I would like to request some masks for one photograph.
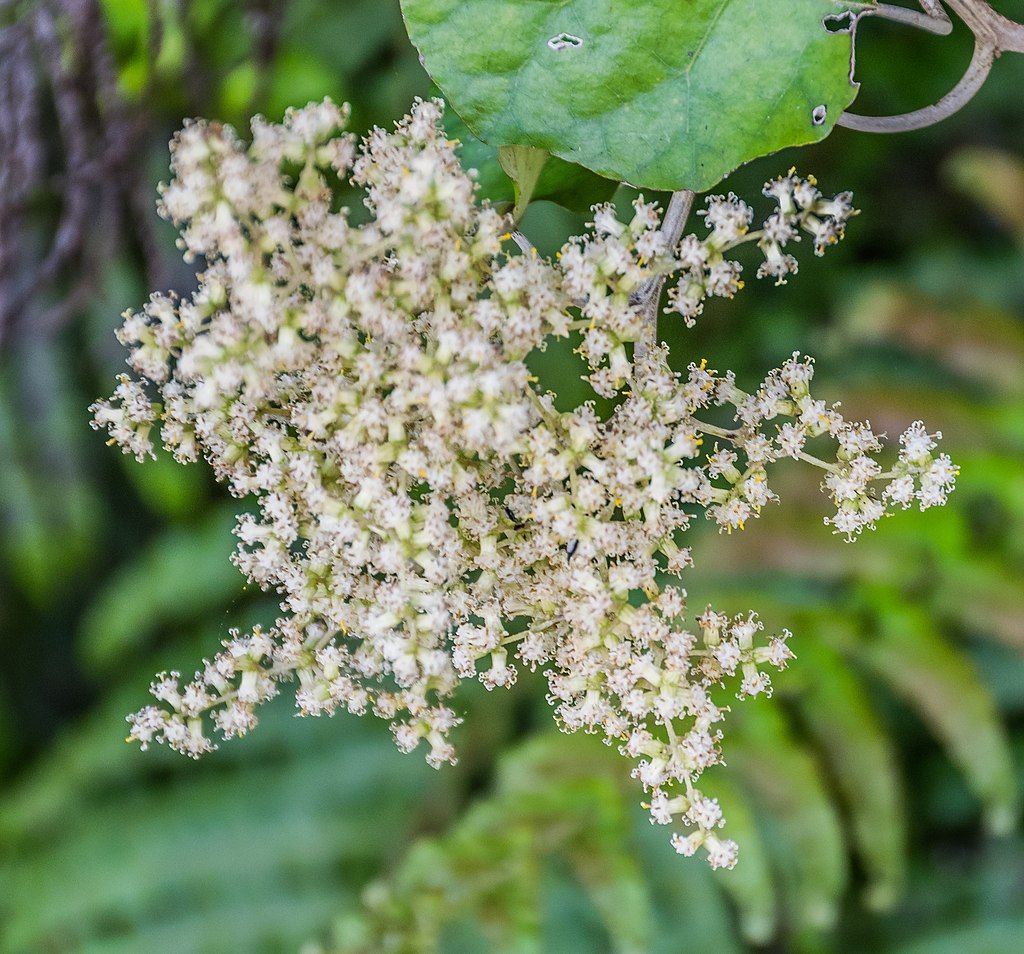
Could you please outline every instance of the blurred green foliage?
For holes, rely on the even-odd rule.
[[[943,126],[891,139],[839,131],[819,146],[758,161],[732,175],[728,187],[753,197],[764,179],[795,162],[830,188],[854,188],[863,213],[830,259],[807,261],[785,290],[754,282],[734,303],[714,303],[693,333],[663,322],[679,364],[703,355],[751,384],[795,348],[818,355],[820,384],[852,413],[893,434],[916,416],[941,429],[963,475],[948,509],[893,518],[853,547],[830,536],[815,483],[793,470],[778,487],[784,502],[741,535],[700,534],[691,605],[759,609],[770,627],[790,627],[798,657],[771,700],[736,707],[725,769],[706,776],[744,850],[739,867],[716,875],[673,854],[662,832],[647,825],[621,758],[590,740],[553,734],[538,675],[505,694],[463,690],[462,763],[439,774],[394,749],[385,725],[368,719],[298,720],[277,703],[256,734],[194,764],[161,750],[143,754],[122,744],[124,714],[142,704],[153,671],[191,666],[231,627],[273,617],[273,600],[246,587],[228,561],[236,502],[226,499],[201,467],[124,461],[87,427],[89,402],[107,390],[122,358],[112,333],[122,309],[140,303],[149,289],[135,248],[110,262],[89,308],[59,333],[20,336],[0,358],[0,712],[0,951],[295,951],[308,939],[345,951],[740,951],[766,942],[783,951],[999,952],[1017,950],[1024,932],[1024,845],[1018,825],[1024,733],[1024,114],[1024,57],[1003,58],[977,102]],[[281,7],[210,0],[189,3],[104,0],[122,91],[145,117],[152,184],[166,174],[166,138],[186,114],[237,122],[325,95],[353,101],[355,128],[391,121],[430,86],[404,36],[396,0],[292,0]],[[959,73],[969,44],[870,23],[859,54],[860,112],[894,112],[936,99]],[[599,181],[568,198],[556,167],[522,226],[545,253],[582,224],[581,207],[609,188]],[[513,199],[492,152],[452,126],[496,202]],[[161,253],[182,292],[190,282],[165,228]],[[565,378],[574,356],[552,347],[537,372]],[[41,193],[36,228],[46,230],[48,197]]]

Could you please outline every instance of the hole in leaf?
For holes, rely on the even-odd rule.
[[[562,32],[550,38],[547,42],[547,46],[554,51],[558,52],[567,49],[581,48],[584,42],[582,38],[565,32]]]
[[[827,116],[827,109],[826,105],[822,104],[815,107],[812,112],[812,121],[813,125],[818,126],[822,125],[825,121]]]
[[[856,19],[854,15],[851,11],[843,11],[839,13],[829,14],[825,16],[822,22],[826,31],[830,33],[850,33],[855,25]]]

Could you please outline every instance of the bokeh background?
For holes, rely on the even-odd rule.
[[[1005,55],[977,100],[939,128],[887,138],[838,130],[821,145],[760,160],[732,175],[726,186],[754,199],[763,181],[795,164],[831,191],[852,187],[862,212],[842,245],[820,261],[803,255],[800,273],[785,289],[754,282],[733,302],[713,302],[693,333],[664,321],[677,363],[707,357],[751,386],[797,348],[818,356],[818,391],[893,435],[918,416],[940,430],[963,475],[948,508],[892,518],[855,546],[830,536],[815,477],[781,468],[782,503],[744,533],[725,538],[700,530],[698,567],[687,581],[693,605],[759,609],[770,628],[791,627],[798,661],[778,679],[775,699],[738,706],[725,755],[730,767],[707,774],[744,852],[739,868],[718,875],[674,855],[663,832],[648,825],[621,758],[590,740],[553,733],[540,677],[525,676],[511,693],[462,692],[461,765],[438,773],[394,750],[385,724],[351,717],[299,721],[281,699],[255,734],[197,762],[123,745],[124,714],[143,704],[152,672],[192,667],[232,627],[274,617],[273,600],[248,588],[228,561],[236,508],[203,468],[127,461],[88,427],[88,404],[107,392],[124,359],[113,335],[120,313],[160,287],[188,292],[192,277],[154,211],[155,184],[167,175],[167,138],[187,115],[239,123],[326,95],[353,103],[353,128],[391,122],[431,87],[404,35],[397,0],[40,0],[0,5],[0,950],[13,952],[514,951],[787,951],[1012,952],[1024,949],[1024,844],[1019,823],[1024,727],[1024,56]],[[861,28],[859,112],[898,112],[938,99],[970,57],[969,36],[931,37],[871,22]],[[540,202],[529,210],[523,229],[547,252],[580,228],[585,216]],[[550,383],[573,375],[572,355],[553,350],[537,368]],[[1005,1],[1001,12],[1024,20],[1024,3]]]

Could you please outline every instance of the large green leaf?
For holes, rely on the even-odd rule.
[[[743,937],[750,943],[760,945],[766,944],[774,938],[778,927],[779,904],[767,846],[757,823],[757,817],[760,807],[733,782],[727,771],[718,771],[701,778],[701,789],[709,796],[718,800],[728,821],[726,834],[741,846],[740,862],[732,869],[719,869],[713,872],[713,876],[723,891],[735,904]]]
[[[476,923],[500,950],[530,952],[541,951],[540,890],[544,856],[556,852],[567,860],[600,914],[615,950],[625,952],[649,951],[652,915],[646,887],[628,846],[632,822],[616,780],[606,775],[589,776],[586,756],[578,767],[571,747],[542,736],[515,754],[502,773],[502,785],[488,798],[481,800],[442,837],[419,841],[390,881],[376,886],[366,893],[364,917],[354,916],[344,921],[337,940],[341,951],[428,951],[452,949],[446,937],[451,924],[467,920]],[[559,775],[547,775],[541,785],[522,783],[552,761],[558,755]]]
[[[913,707],[943,743],[951,760],[958,765],[972,789],[984,804],[986,825],[994,832],[1006,834],[1014,825],[1019,813],[1020,796],[1005,728],[1001,723],[992,695],[966,656],[956,650],[937,631],[931,619],[920,609],[906,604],[899,593],[876,586],[872,595],[882,609],[877,620],[878,631],[867,638],[852,640],[842,647],[871,670]]]
[[[906,835],[896,755],[891,740],[874,709],[867,688],[834,649],[815,639],[802,639],[800,645],[800,674],[804,679],[795,700],[807,731],[817,742],[846,805],[852,832],[868,881],[865,898],[871,908],[891,907],[902,888]]]
[[[707,190],[744,161],[787,147],[821,140],[857,92],[850,78],[850,34],[827,31],[822,19],[843,9],[836,0],[696,0],[572,0],[401,0],[409,34],[423,56],[427,70],[472,130],[490,145],[524,145],[543,149],[614,179],[649,188]]]
[[[160,750],[143,754],[119,740],[124,710],[143,676],[125,675],[125,690],[112,693],[82,724],[64,736],[19,783],[6,788],[0,808],[0,951],[171,951],[186,953],[297,950],[303,940],[326,927],[332,914],[388,858],[404,848],[417,821],[416,806],[433,775],[423,761],[398,754],[384,727],[369,719],[297,720],[284,696],[265,708],[259,732],[197,764]],[[148,672],[170,657],[163,655],[145,664]],[[180,645],[171,656],[186,655]]]
[[[72,384],[75,356],[71,349],[30,340],[20,343],[0,365],[0,566],[7,566],[25,596],[43,605],[89,560],[102,517],[98,495],[89,481],[82,459],[90,438],[84,426],[86,415]]]
[[[835,803],[829,796],[819,764],[800,741],[781,706],[763,699],[749,700],[732,713],[730,731],[722,746],[727,764],[757,806],[771,855],[776,859],[791,918],[791,927],[802,935],[813,935],[833,925],[849,875],[841,824]]]
[[[726,908],[714,893],[710,871],[703,865],[687,865],[670,849],[665,830],[651,826],[635,801],[637,794],[615,753],[591,740],[558,736],[548,730],[507,751],[498,764],[493,786],[443,834],[420,840],[387,877],[365,890],[360,908],[352,907],[336,922],[334,950],[357,952],[472,952],[494,950],[531,954],[543,951],[588,950],[666,954],[685,948],[691,954],[730,954],[738,950]],[[766,860],[759,855],[734,894],[744,917],[772,918],[760,895],[772,901]],[[729,808],[741,798],[726,786],[715,792],[727,794]]]
[[[178,625],[214,612],[242,596],[245,590],[245,580],[231,562],[235,539],[232,534],[238,504],[228,504],[210,512],[198,525],[169,529],[106,579],[83,615],[78,647],[82,660],[92,673],[106,673],[123,664],[126,654],[148,643],[161,626]]]

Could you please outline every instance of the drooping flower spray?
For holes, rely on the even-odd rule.
[[[194,758],[257,725],[257,707],[291,682],[300,714],[371,713],[389,722],[399,749],[424,748],[435,767],[456,760],[450,732],[462,721],[447,701],[461,679],[478,679],[490,689],[511,685],[522,666],[545,671],[555,718],[564,730],[599,733],[633,762],[655,822],[677,825],[672,844],[684,855],[704,849],[712,866],[731,866],[737,857],[718,806],[698,789],[699,774],[719,759],[725,711],[712,699],[714,687],[729,686],[741,697],[771,692],[770,673],[791,659],[787,633],[766,637],[755,613],[728,618],[708,608],[691,620],[678,576],[693,562],[683,535],[700,510],[726,530],[740,529],[774,499],[767,470],[780,457],[796,457],[822,469],[835,531],[851,539],[894,507],[940,505],[952,487],[956,469],[919,422],[908,428],[891,470],[876,462],[880,437],[811,396],[812,362],[796,354],[749,393],[700,361],[675,374],[664,347],[635,348],[643,327],[642,289],[665,277],[674,278],[667,309],[692,324],[708,295],[733,295],[743,283],[728,250],[749,240],[766,256],[758,274],[782,280],[797,269],[790,245],[805,232],[819,254],[840,238],[852,208],[849,193],[825,199],[812,182],[787,174],[764,188],[778,208],[756,232],[751,208],[732,195],[707,199],[705,238],[666,239],[657,207],[638,199],[627,223],[609,206],[595,207],[591,232],[568,243],[553,262],[519,249],[502,214],[475,198],[475,185],[441,128],[441,103],[418,101],[393,132],[376,129],[360,144],[343,132],[347,112],[327,101],[289,112],[281,125],[254,120],[249,147],[226,126],[196,122],[172,141],[174,181],[162,191],[162,213],[180,229],[185,258],[204,262],[198,290],[185,301],[158,294],[119,331],[134,376],[122,376],[112,399],[94,406],[95,424],[141,460],[157,437],[182,463],[204,458],[235,496],[255,498],[259,513],[238,517],[236,564],[252,582],[281,595],[281,617],[267,630],[232,634],[191,680],[161,673],[151,687],[158,702],[129,717],[133,740],[165,743]],[[595,393],[617,401],[606,418],[589,402],[564,413],[536,385],[525,360],[552,337],[576,339]],[[370,221],[355,225],[327,183],[341,178],[364,190]],[[733,427],[706,424],[700,415],[721,405],[734,409]]]

